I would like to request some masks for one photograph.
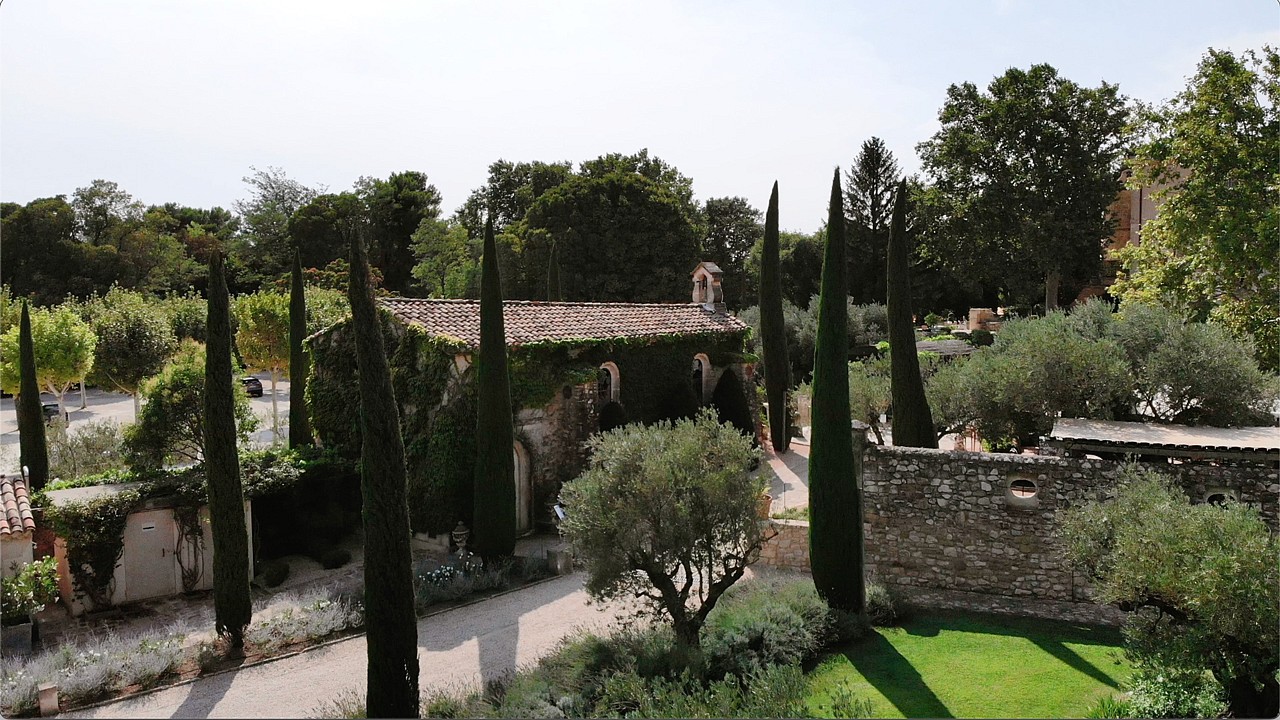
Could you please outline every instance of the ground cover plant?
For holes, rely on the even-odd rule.
[[[1119,691],[1132,670],[1120,651],[1121,638],[1118,631],[1085,627],[1062,622],[950,612],[919,614],[903,621],[900,627],[882,628],[833,651],[811,672],[807,700],[808,710],[817,713],[848,691],[871,701],[871,717],[1082,717],[1097,701]]]

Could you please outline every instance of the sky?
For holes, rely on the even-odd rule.
[[[998,0],[788,1],[507,2],[466,0],[309,2],[158,0],[0,0],[0,200],[18,202],[71,192],[99,177],[114,181],[141,202],[227,207],[246,195],[250,167],[278,166],[306,185],[346,191],[361,176],[385,177],[398,170],[421,170],[442,193],[447,214],[483,183],[494,160],[580,162],[611,152],[632,153],[644,147],[693,179],[696,199],[740,195],[763,211],[773,182],[780,184],[780,225],[809,233],[825,222],[832,170],[848,167],[867,138],[881,136],[907,173],[920,171],[915,146],[938,130],[937,114],[950,84],[972,82],[983,87],[1007,69],[1047,62],[1079,85],[1118,84],[1122,94],[1148,102],[1163,102],[1181,90],[1207,48],[1242,50],[1280,44],[1280,0],[1223,0],[1132,2]]]

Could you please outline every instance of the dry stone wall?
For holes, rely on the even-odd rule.
[[[1120,464],[1097,460],[871,446],[865,452],[863,481],[867,571],[880,582],[902,588],[964,592],[1040,601],[1083,602],[1091,600],[1091,590],[1083,576],[1069,568],[1057,536],[1061,512],[1075,504],[1107,498],[1114,488]],[[1195,503],[1217,492],[1257,506],[1265,520],[1276,529],[1280,476],[1275,466],[1158,465],[1159,469],[1175,477]],[[773,521],[778,534],[762,550],[763,564],[807,570],[807,522]]]

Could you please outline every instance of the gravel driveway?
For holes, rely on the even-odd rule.
[[[421,690],[476,684],[535,661],[578,627],[603,628],[620,615],[616,607],[600,610],[598,605],[588,606],[581,574],[572,574],[475,604],[419,620],[418,629]],[[363,688],[366,674],[366,643],[363,635],[295,656],[82,711],[64,712],[63,717],[110,718],[304,717],[323,702],[350,688]]]

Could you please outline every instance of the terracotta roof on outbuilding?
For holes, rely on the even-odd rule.
[[[28,490],[25,479],[19,475],[6,475],[0,475],[0,502],[3,512],[0,516],[0,536],[8,536],[34,530],[35,524],[29,499]]]
[[[504,320],[508,346],[517,346],[553,341],[629,339],[670,335],[729,334],[744,331],[747,326],[735,317],[724,312],[710,312],[698,304],[658,304],[517,301],[504,301]],[[430,334],[459,342],[472,349],[479,346],[479,301],[408,298],[380,298],[379,303],[401,321],[421,327]]]
[[[1190,457],[1228,455],[1260,455],[1274,460],[1280,457],[1280,427],[1241,427],[1233,428],[1199,427],[1071,418],[1058,418],[1046,440],[1046,444],[1067,449],[1129,451],[1141,454],[1159,454]]]

